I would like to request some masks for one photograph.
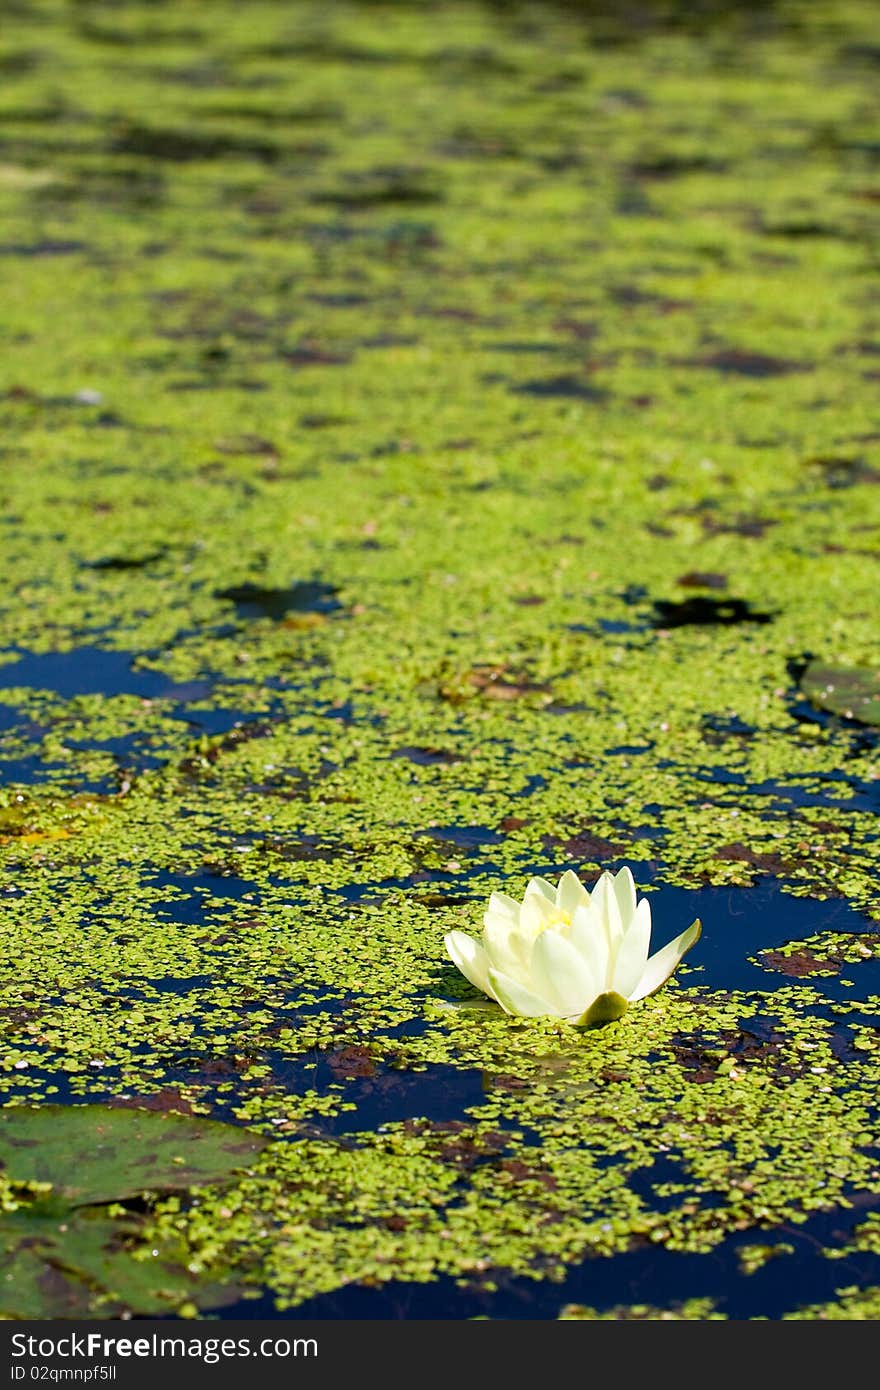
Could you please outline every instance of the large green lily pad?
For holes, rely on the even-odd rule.
[[[123,1310],[151,1313],[171,1311],[196,1298],[214,1307],[237,1296],[236,1290],[213,1283],[209,1286],[171,1250],[160,1248],[135,1253],[140,1219],[122,1208],[100,1205],[220,1181],[246,1166],[269,1141],[232,1125],[169,1113],[92,1105],[47,1107],[10,1107],[0,1110],[0,1170],[15,1188],[21,1184],[21,1205],[0,1220],[0,1315],[25,1318],[80,1317]]]
[[[268,1142],[261,1136],[232,1125],[170,1113],[93,1105],[75,1106],[50,1105],[38,1107],[12,1107],[0,1110],[0,1167],[13,1182],[35,1181],[52,1184],[53,1194],[72,1206],[122,1200],[149,1191],[166,1191],[215,1182],[248,1165]]]
[[[880,670],[856,667],[836,667],[816,659],[808,665],[801,679],[801,688],[813,704],[832,713],[867,724],[880,725]]]
[[[176,1251],[160,1248],[134,1256],[126,1244],[127,1238],[136,1237],[139,1223],[129,1216],[115,1217],[98,1207],[66,1215],[48,1215],[27,1208],[6,1216],[0,1226],[0,1317],[32,1319],[114,1316],[127,1311],[144,1315],[190,1311],[197,1305],[216,1307],[236,1300],[241,1294],[237,1286],[206,1281],[187,1269]]]

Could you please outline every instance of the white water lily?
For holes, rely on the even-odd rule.
[[[524,1017],[555,1017],[585,1027],[619,1019],[632,1003],[654,993],[667,981],[688,949],[701,937],[700,919],[656,953],[650,956],[651,910],[647,898],[638,899],[632,872],[626,866],[615,874],[605,870],[590,893],[572,870],[565,871],[556,887],[543,878],[533,878],[527,885],[522,903],[503,893],[492,893],[485,916],[481,942],[456,929],[445,936],[446,949],[457,967],[475,987],[498,1003],[509,1014]]]

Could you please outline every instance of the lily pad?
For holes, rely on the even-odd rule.
[[[250,1163],[269,1141],[254,1133],[232,1125],[168,1113],[93,1105],[70,1106],[49,1105],[38,1107],[9,1107],[0,1109],[0,1167],[13,1182],[37,1181],[52,1184],[53,1194],[71,1207],[121,1200],[149,1191],[167,1191],[216,1182]]]
[[[186,1268],[179,1252],[160,1249],[132,1253],[126,1242],[137,1237],[138,1225],[129,1214],[113,1217],[102,1207],[68,1214],[44,1213],[38,1208],[24,1208],[5,1217],[0,1225],[0,1317],[39,1320],[77,1317],[114,1316],[124,1312],[144,1315],[174,1312],[198,1299],[203,1306],[219,1307],[240,1297],[240,1289],[227,1284],[208,1283]]]
[[[172,1312],[199,1297],[201,1302],[215,1307],[238,1297],[238,1290],[202,1279],[178,1250],[138,1248],[140,1217],[117,1204],[135,1197],[221,1181],[251,1161],[269,1141],[232,1125],[166,1113],[91,1105],[0,1108],[0,1170],[11,1183],[20,1206],[0,1218],[0,1316],[35,1319]]]
[[[814,705],[830,712],[865,724],[880,725],[880,670],[856,667],[838,667],[816,660],[807,666],[801,678],[801,688]]]

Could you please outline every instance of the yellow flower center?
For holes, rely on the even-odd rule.
[[[571,914],[559,907],[552,908],[552,915],[548,915],[546,919],[539,929],[539,934],[545,930],[552,929],[566,934],[572,928],[572,921]]]

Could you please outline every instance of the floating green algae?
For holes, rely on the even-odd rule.
[[[242,1179],[148,1200],[151,1231],[199,1277],[266,1292],[278,1316],[347,1289],[450,1281],[491,1313],[511,1278],[552,1286],[585,1263],[646,1252],[703,1254],[745,1234],[754,1251],[853,1201],[880,1204],[876,961],[880,754],[870,718],[815,697],[810,670],[875,670],[878,561],[875,46],[870,5],[784,5],[674,25],[648,5],[638,28],[595,6],[368,5],[41,3],[11,16],[0,42],[0,274],[4,279],[0,588],[0,1062],[8,1106],[118,1103],[240,1125],[273,1141]],[[696,955],[663,992],[589,1039],[480,1008],[443,953],[445,931],[477,928],[487,894],[574,866],[587,877],[628,861],[662,918],[665,888],[719,891],[701,946],[728,939],[731,978]],[[566,1301],[598,1316],[730,1316],[723,1300],[675,1297],[658,1307],[581,1295]],[[774,1307],[773,1317],[869,1317],[878,1276],[866,1262],[864,1288]],[[113,1309],[158,1306],[120,1274]],[[873,1236],[842,1234],[835,1247],[873,1256]],[[796,916],[801,900],[827,904],[827,924]],[[741,957],[756,961],[749,989],[731,983]]]

